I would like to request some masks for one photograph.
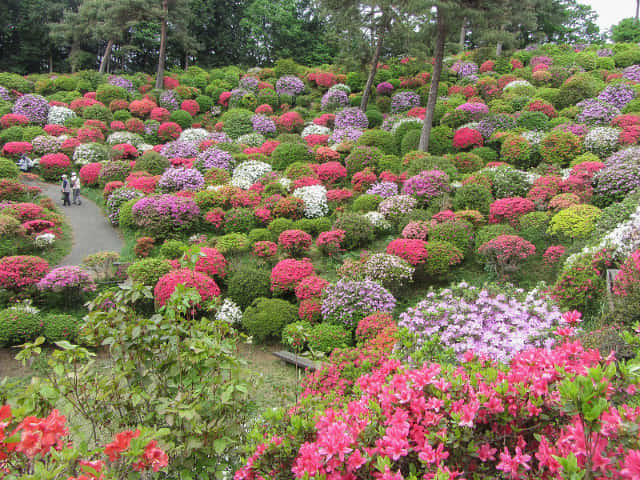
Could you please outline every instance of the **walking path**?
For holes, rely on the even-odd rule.
[[[103,251],[113,251],[120,253],[123,246],[123,241],[99,207],[90,200],[83,196],[81,205],[62,206],[60,186],[41,182],[28,180],[24,182],[42,189],[44,195],[50,197],[66,217],[73,233],[73,244],[71,253],[61,261],[59,265],[79,265],[86,256]]]

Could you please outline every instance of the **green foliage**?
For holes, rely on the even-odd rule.
[[[268,224],[268,230],[273,234],[274,238],[278,238],[281,233],[286,230],[294,229],[294,221],[290,219],[286,218],[277,218]]]
[[[434,279],[441,279],[448,275],[453,265],[460,262],[464,255],[462,251],[451,243],[447,241],[431,240],[424,245],[427,252],[427,258],[425,262],[421,267],[425,274]]]
[[[249,231],[248,237],[252,244],[253,244],[259,241],[274,241],[274,236],[271,231],[266,228],[256,228]]]
[[[554,106],[558,109],[561,109],[575,105],[582,100],[596,96],[599,90],[600,85],[594,77],[586,73],[578,73],[564,83],[562,85],[559,90],[557,100]]]
[[[108,105],[114,100],[121,99],[128,100],[128,92],[124,88],[112,85],[106,84],[102,84],[96,91],[96,100],[101,101],[104,105]]]
[[[302,320],[290,324],[284,327],[281,340],[282,342],[290,351],[298,353],[304,350],[310,333],[313,327],[308,321]]]
[[[458,248],[463,255],[469,251],[473,240],[473,226],[469,223],[465,221],[447,221],[433,226],[429,231],[429,242],[438,241],[448,242]]]
[[[82,117],[85,119],[95,119],[99,120],[103,122],[107,125],[113,120],[113,115],[107,107],[97,104],[85,108],[82,113]]]
[[[238,108],[234,109],[231,109],[224,113],[221,120],[224,124],[223,131],[233,139],[236,139],[242,135],[254,132],[251,120],[254,114],[249,110]]]
[[[239,233],[248,232],[255,226],[256,220],[252,209],[246,208],[233,208],[226,212],[224,229],[225,233],[232,233],[237,232]]]
[[[595,223],[600,215],[601,210],[593,205],[583,204],[573,205],[555,214],[551,219],[548,229],[549,234],[572,240],[585,239],[591,234],[595,227]]]
[[[264,269],[249,264],[241,266],[239,269],[232,273],[228,280],[228,289],[227,294],[238,306],[244,310],[249,307],[254,300],[260,297],[271,297],[270,282],[270,272]]]
[[[121,228],[131,230],[135,230],[136,226],[132,211],[133,207],[138,200],[138,198],[136,198],[127,201],[120,205],[118,216],[118,221]]]
[[[519,218],[519,236],[532,243],[536,246],[536,251],[542,250],[542,246],[548,241],[548,237],[546,233],[550,218],[546,212],[530,212]]]
[[[255,299],[243,314],[242,324],[248,333],[257,343],[263,343],[268,340],[280,339],[285,326],[294,322],[298,319],[298,313],[296,307],[284,300],[280,299],[273,299],[260,297]]]
[[[480,246],[497,237],[503,235],[515,235],[516,233],[513,227],[507,224],[491,224],[479,228],[476,233],[475,238],[475,251],[477,252]]]
[[[0,178],[16,179],[20,176],[20,171],[15,162],[6,158],[0,157]]]
[[[374,128],[379,127],[383,123],[384,117],[380,108],[371,106],[367,109],[366,114],[369,128]],[[377,146],[379,145],[374,145]]]
[[[128,276],[135,282],[152,287],[157,283],[160,277],[171,271],[172,267],[167,261],[161,258],[144,258],[133,263],[128,267],[127,272]]]
[[[380,195],[362,194],[356,198],[353,202],[351,206],[352,210],[356,212],[365,212],[376,211],[378,206],[383,200]]]
[[[342,247],[348,250],[360,247],[364,247],[374,240],[374,228],[370,221],[365,216],[356,213],[347,212],[338,217],[334,223],[333,228],[345,231],[345,238],[342,243]]]
[[[366,146],[375,147],[382,151],[385,155],[396,154],[397,152],[394,136],[391,133],[384,130],[375,129],[365,131],[359,138],[356,143],[357,146]]]
[[[72,315],[49,313],[42,318],[43,329],[42,333],[46,340],[52,344],[56,342],[65,340],[71,342],[76,342],[80,327],[82,323],[81,319]]]
[[[41,316],[34,310],[17,306],[19,307],[9,308],[0,311],[0,346],[11,346],[20,344],[34,340],[41,334],[43,326]]]
[[[419,143],[421,135],[421,130],[416,129],[412,129],[405,134],[401,141],[400,148],[401,154],[404,155],[409,152],[415,150],[419,147]]]
[[[366,146],[357,146],[352,149],[350,154],[346,157],[345,162],[347,169],[347,173],[351,176],[356,173],[363,170],[368,167],[375,171],[378,170],[377,166],[379,161],[382,157],[383,153],[379,148]]]
[[[446,154],[452,150],[452,143],[454,131],[450,127],[443,125],[438,126],[434,126],[430,132],[429,143],[429,153],[436,156]]]
[[[458,171],[451,161],[445,157],[433,156],[423,152],[417,151],[413,151],[405,155],[404,160],[405,165],[408,161],[407,175],[408,177],[416,175],[425,170],[440,170],[446,173],[452,181],[459,177]]]
[[[272,167],[277,170],[283,170],[293,163],[304,163],[313,161],[314,157],[312,153],[310,153],[308,147],[305,145],[297,143],[282,143],[276,147],[272,153],[270,159]]]
[[[490,147],[476,147],[469,152],[480,157],[484,162],[484,164],[491,162],[498,161],[498,153]]]
[[[174,110],[170,115],[169,120],[178,124],[181,128],[186,129],[191,127],[193,119],[190,113],[184,110]]]
[[[249,251],[251,244],[249,239],[246,234],[238,233],[229,233],[229,234],[219,237],[216,242],[216,248],[224,255],[230,255],[243,253]]]
[[[136,160],[133,170],[136,171],[145,171],[153,175],[161,175],[166,169],[170,167],[170,163],[167,158],[156,152],[152,151],[146,152]]]
[[[640,42],[640,22],[634,18],[624,18],[616,25],[612,25],[612,38],[614,42],[625,42],[636,43]]]
[[[352,337],[351,333],[341,326],[327,323],[321,323],[314,326],[309,333],[308,338],[309,348],[313,351],[324,352],[322,353],[328,354],[336,348],[345,348],[352,345]]]

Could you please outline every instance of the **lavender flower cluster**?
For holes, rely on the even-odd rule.
[[[428,202],[452,190],[449,184],[449,177],[446,173],[439,170],[431,170],[429,171],[423,171],[418,174],[407,179],[403,186],[402,193],[419,197],[423,202]]]
[[[231,89],[231,94],[229,98],[229,108],[233,108],[238,107],[240,100],[244,97],[252,93],[242,88]]]
[[[617,84],[609,85],[602,91],[598,97],[599,100],[609,103],[619,109],[622,109],[636,97],[635,91],[631,86],[621,83]]]
[[[213,147],[211,147],[198,154],[197,158],[195,162],[195,167],[202,171],[207,171],[213,168],[218,168],[227,170],[231,169],[234,162],[233,156],[229,153],[223,150]]]
[[[324,111],[333,111],[339,108],[345,107],[349,104],[349,100],[348,95],[344,90],[336,89],[330,89],[322,96],[321,103],[321,109]]]
[[[384,199],[391,197],[398,194],[398,185],[393,182],[383,181],[374,183],[366,192],[367,194],[376,195],[380,195]]]
[[[351,108],[346,108],[336,113],[334,124],[336,129],[341,129],[352,128],[365,130],[368,126],[368,119],[364,112],[356,107],[349,107]]]
[[[119,217],[121,205],[130,200],[143,197],[143,193],[137,190],[125,187],[123,187],[113,191],[109,196],[106,202],[107,212],[108,210],[108,216],[113,226],[119,226]]]
[[[1,86],[0,87],[0,100],[9,102],[10,100],[11,102],[11,97],[8,90],[5,87]]]
[[[589,129],[586,125],[582,124],[570,123],[563,123],[553,128],[553,130],[559,130],[572,133],[577,136],[584,137],[588,133]]]
[[[283,94],[293,96],[297,95],[303,92],[304,88],[304,84],[298,77],[294,76],[283,76],[275,83],[276,91],[279,96]]]
[[[265,115],[261,114],[256,114],[251,119],[254,132],[257,132],[263,135],[269,135],[275,133],[277,129],[275,122],[270,118]]]
[[[378,206],[378,211],[383,214],[387,218],[392,219],[397,218],[414,210],[417,205],[417,200],[409,195],[396,195],[383,200]]]
[[[233,140],[224,132],[212,132],[208,135],[207,139],[217,143],[233,143]]]
[[[410,110],[412,108],[420,106],[420,97],[417,93],[410,91],[406,91],[404,92],[399,92],[395,94],[391,97],[391,112],[394,113],[402,112]]]
[[[582,110],[576,117],[576,121],[592,125],[607,125],[616,116],[620,114],[620,109],[613,105],[600,100],[592,99],[580,101],[576,106]]]
[[[42,96],[34,94],[26,94],[16,99],[12,111],[14,113],[26,116],[30,122],[43,125],[47,120],[50,107],[48,101]]]
[[[168,110],[173,111],[178,109],[180,105],[176,93],[172,90],[164,90],[159,96],[159,106]]]
[[[108,84],[119,87],[123,88],[132,94],[136,89],[133,83],[129,80],[125,78],[118,76],[110,76],[108,80]]]
[[[96,286],[89,274],[78,266],[65,266],[53,269],[38,282],[37,287],[40,291],[47,291],[57,293],[70,290],[75,290],[85,292],[94,291]]]
[[[389,95],[394,89],[393,85],[391,83],[387,82],[382,82],[377,85],[376,89],[378,94],[381,95]]]
[[[39,135],[32,140],[33,152],[38,155],[42,155],[50,153],[54,153],[58,151],[64,140],[63,138],[46,135]]]
[[[488,139],[495,131],[506,131],[515,128],[516,124],[515,119],[508,115],[504,114],[490,114],[480,120],[476,128],[482,135],[484,139]]]
[[[252,76],[246,76],[240,79],[239,86],[240,88],[252,93],[257,94],[259,86],[259,82],[257,78]]]
[[[613,56],[613,50],[609,48],[602,48],[597,51],[597,56],[600,57],[608,57]]]
[[[173,158],[193,158],[198,155],[198,151],[197,146],[190,142],[174,141],[168,143],[164,146],[160,152],[162,155],[170,159]]]
[[[595,184],[594,194],[598,196],[603,196],[612,202],[622,200],[625,195],[640,188],[640,147],[635,146],[617,152],[608,157],[605,162],[606,167],[597,173],[594,180]]]
[[[166,193],[185,190],[186,191],[199,191],[204,185],[204,177],[197,169],[175,168],[170,168],[165,171],[158,182],[158,186],[162,191]]]
[[[184,228],[190,228],[198,218],[200,211],[197,205],[192,199],[180,197],[168,194],[143,197],[133,205],[132,212],[134,221],[138,227],[147,231],[150,235],[165,236],[177,229]]]
[[[632,65],[623,69],[623,78],[629,80],[636,82],[640,82],[640,65]]]
[[[459,356],[469,350],[486,355],[496,360],[507,362],[514,354],[532,346],[550,348],[554,342],[549,333],[564,322],[557,307],[548,305],[537,292],[524,293],[521,289],[505,294],[495,290],[478,289],[463,282],[449,289],[445,289],[437,293],[431,291],[424,300],[400,316],[399,326],[406,329],[413,335],[416,349],[434,335],[438,335],[443,345],[452,348]]]
[[[355,143],[358,139],[363,133],[363,130],[354,128],[336,128],[333,132],[328,140],[329,144],[333,145],[338,144],[344,142],[351,142]]]
[[[473,62],[467,62],[457,61],[451,68],[452,71],[458,75],[458,77],[463,78],[468,77],[474,75],[478,72],[478,66]]]
[[[323,293],[321,312],[324,321],[340,325],[352,330],[356,327],[358,322],[366,316],[375,312],[391,313],[395,307],[396,301],[392,294],[386,289],[377,283],[369,280],[359,281],[340,280],[334,285],[327,286]]]

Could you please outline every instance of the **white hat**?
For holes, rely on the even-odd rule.
[[[76,177],[76,173],[74,171],[71,175],[72,179],[74,177]]]

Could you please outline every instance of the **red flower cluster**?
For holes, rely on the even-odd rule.
[[[206,301],[212,298],[220,295],[220,290],[217,284],[211,278],[204,274],[187,269],[179,269],[166,274],[159,279],[154,289],[155,302],[160,306],[164,306],[173,293],[178,283],[187,287],[196,289],[201,297],[202,301]]]
[[[398,257],[402,258],[414,266],[424,263],[427,259],[428,255],[426,248],[426,242],[418,239],[405,239],[399,238],[390,242],[386,248],[386,253],[398,256]]]
[[[160,125],[158,129],[157,135],[159,140],[163,142],[167,142],[175,140],[181,135],[182,129],[177,123],[171,122],[165,122]]]
[[[185,100],[181,103],[181,109],[186,111],[192,116],[193,116],[197,115],[200,111],[200,107],[198,103],[194,100],[189,99]]]
[[[30,122],[29,118],[24,115],[12,113],[4,114],[0,119],[0,126],[5,129],[14,126],[20,126],[29,124]]]
[[[276,119],[276,123],[279,130],[287,133],[298,132],[301,130],[304,125],[304,120],[298,112],[294,111],[290,111],[281,115],[281,116]]]
[[[566,251],[565,247],[561,245],[554,245],[556,246],[551,246],[546,249],[543,255],[543,264],[546,266],[552,266],[557,264]]]
[[[277,244],[273,242],[269,241],[259,241],[254,244],[252,252],[257,257],[268,261],[272,260],[276,257],[277,253]]]
[[[511,197],[497,200],[491,204],[489,220],[490,223],[499,223],[503,221],[506,221],[513,225],[517,224],[519,217],[527,213],[534,211],[535,207],[534,203],[528,199],[520,197]]]
[[[279,262],[273,267],[271,275],[271,291],[287,291],[294,290],[301,280],[315,273],[314,268],[309,258],[304,258],[300,260],[292,259],[286,259]]]
[[[88,186],[94,186],[98,184],[99,175],[102,167],[102,164],[98,162],[94,163],[90,163],[85,165],[80,168],[79,173],[80,179],[82,184]]]
[[[324,289],[330,284],[328,281],[315,275],[311,275],[299,281],[301,282],[296,286],[295,291],[296,298],[300,301],[313,298],[320,298]]]
[[[40,281],[49,271],[49,263],[40,257],[32,256],[8,256],[0,259],[0,287],[15,292],[19,291],[26,287],[34,285]]]
[[[345,238],[346,232],[343,230],[338,229],[320,233],[316,241],[316,244],[322,253],[330,257],[335,255],[343,251],[342,244]]]
[[[223,279],[226,276],[227,262],[225,258],[217,249],[208,247],[203,247],[199,250],[201,255],[197,260],[195,266],[195,271],[208,275],[210,277],[216,276]]]
[[[27,142],[8,142],[3,146],[2,151],[3,155],[15,156],[15,157],[19,156],[23,154],[29,153],[32,151],[32,147],[31,143]]]
[[[483,146],[483,138],[481,134],[477,130],[469,128],[461,128],[454,133],[453,140],[453,146],[458,149],[465,149],[479,147]]]
[[[278,242],[280,248],[291,256],[294,257],[298,257],[307,251],[310,247],[312,243],[312,239],[311,235],[301,230],[285,230],[279,235]]]

